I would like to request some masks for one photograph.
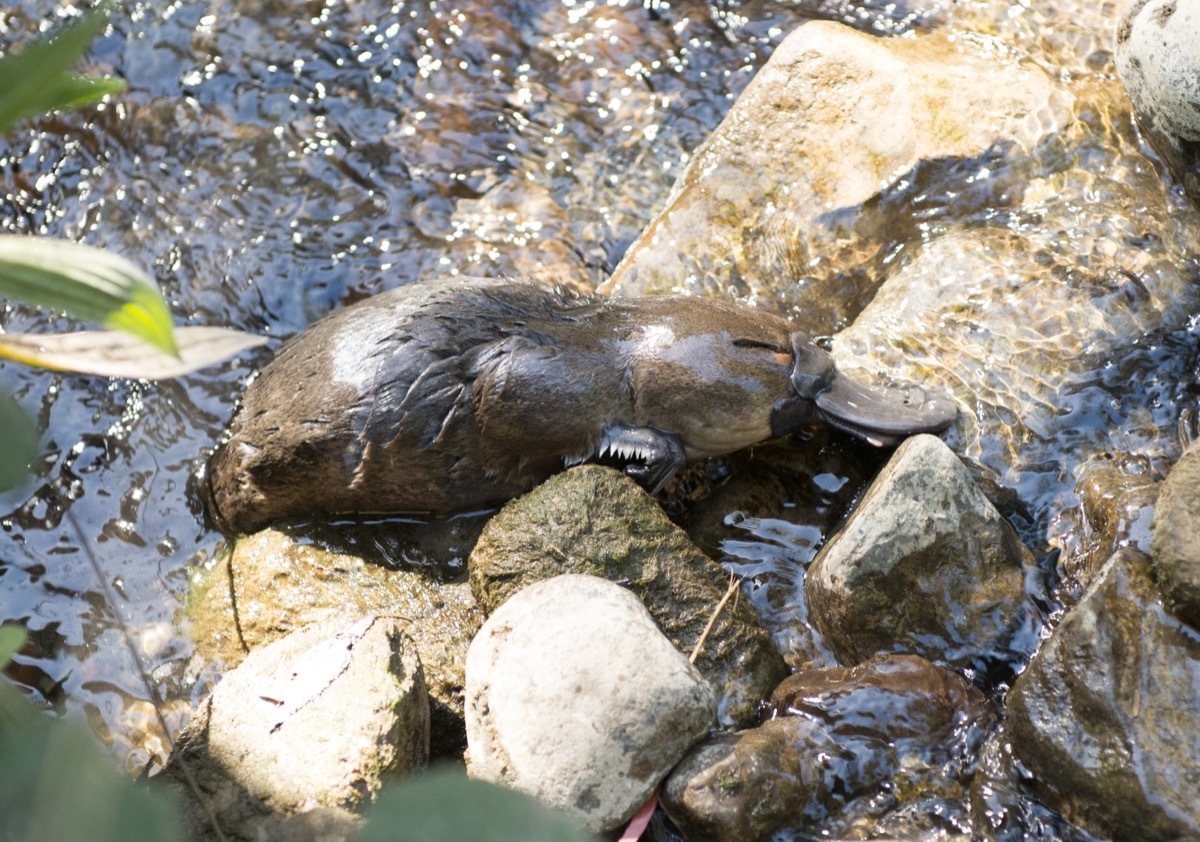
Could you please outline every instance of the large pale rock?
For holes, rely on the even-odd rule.
[[[1168,840],[1200,837],[1200,667],[1200,635],[1165,612],[1148,572],[1146,556],[1123,550],[1112,557],[1079,603],[1065,617],[1016,682],[1008,701],[1008,724],[1014,756],[1033,774],[1045,801],[1086,830],[1115,839]]]
[[[666,208],[645,230],[602,289],[625,295],[682,291],[755,297],[773,277],[785,279],[795,289],[771,290],[779,305],[802,315],[808,328],[823,334],[854,315],[839,307],[847,288],[870,286],[872,273],[845,271],[844,266],[862,267],[886,247],[866,231],[913,224],[905,207],[872,209],[861,219],[864,204],[923,162],[976,157],[1005,145],[1028,151],[1068,121],[1073,97],[1039,70],[972,45],[971,39],[951,40],[940,34],[882,40],[833,23],[814,21],[802,25],[778,47],[677,181]]]
[[[594,832],[609,831],[630,818],[689,747],[706,734],[715,721],[714,695],[701,675],[658,630],[647,611],[632,594],[613,583],[591,576],[565,575],[528,586],[493,613],[470,647],[467,663],[467,726],[472,776],[513,787],[572,814]]]
[[[837,535],[830,540],[811,565],[805,585],[813,621],[843,663],[858,663],[878,652],[909,651],[946,665],[967,666],[1007,646],[1015,630],[1029,618],[1024,592],[1025,567],[1033,562],[1031,554],[981,491],[964,465],[938,437],[917,435],[900,446]]]
[[[623,583],[645,605],[663,633],[682,653],[691,654],[729,586],[729,575],[691,543],[684,531],[670,522],[656,502],[637,485],[617,471],[592,464],[557,475],[533,491],[507,505],[486,527],[469,559],[471,581],[480,606],[490,612],[525,585],[566,573],[588,574]],[[745,601],[731,599],[716,617],[695,664],[717,693],[720,720],[723,725],[746,725],[754,720],[759,703],[788,672],[771,638]]]
[[[846,838],[875,838],[866,832],[870,821],[887,821],[889,827],[914,827],[907,810],[947,812],[964,799],[964,785],[972,772],[969,759],[982,743],[993,717],[982,693],[959,676],[914,656],[884,656],[852,668],[814,669],[794,674],[777,689],[770,702],[777,716],[756,729],[720,735],[695,747],[669,776],[663,788],[663,806],[690,842],[755,842],[771,838],[781,829]],[[937,795],[921,809],[914,800]],[[882,790],[897,794],[891,800],[877,797]]]
[[[466,650],[483,620],[466,583],[438,583],[417,572],[388,569],[355,556],[296,541],[280,530],[267,530],[239,539],[232,552],[201,576],[191,590],[187,612],[198,655],[205,660],[219,660],[227,667],[237,666],[249,652],[313,623],[361,615],[387,615],[402,618],[420,656],[432,703],[432,743],[434,756],[459,756],[465,746],[462,693]]]
[[[1132,101],[1140,124],[1153,144],[1191,195],[1200,199],[1200,117],[1200,54],[1195,47],[1200,40],[1200,3],[1195,0],[1135,0],[1117,27],[1115,54],[1117,71]]]
[[[179,738],[166,773],[187,797],[192,826],[203,829],[207,824],[204,810],[192,801],[180,767],[182,757],[222,826],[245,838],[285,838],[280,821],[326,808],[335,816],[364,806],[387,778],[423,767],[429,756],[429,705],[420,661],[400,622],[384,616],[311,625],[248,655],[241,665],[224,677]],[[335,821],[341,839],[354,824],[340,818]]]
[[[1154,515],[1151,547],[1155,574],[1168,610],[1195,628],[1200,630],[1200,441],[1192,445],[1172,468],[1163,484]]]

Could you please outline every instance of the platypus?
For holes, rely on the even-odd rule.
[[[947,397],[915,385],[882,387],[858,383],[837,370],[830,355],[780,317],[731,302],[687,296],[632,298],[579,296],[515,280],[443,278],[401,286],[330,314],[288,341],[247,387],[228,435],[209,461],[205,485],[208,509],[224,532],[247,533],[275,521],[393,514],[444,515],[493,507],[530,489],[557,471],[593,459],[613,460],[651,492],[657,492],[686,461],[728,453],[820,422],[877,445],[893,445],[912,433],[942,431],[953,421],[957,409]]]

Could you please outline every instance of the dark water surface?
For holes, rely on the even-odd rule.
[[[510,273],[587,290],[607,277],[648,220],[661,208],[676,177],[771,51],[797,24],[814,17],[838,19],[880,35],[902,34],[946,8],[1029,49],[1064,78],[1105,71],[1109,29],[1094,45],[1091,11],[1046,26],[1051,4],[928,2],[917,12],[904,3],[794,2],[535,2],[523,3],[215,2],[123,5],[91,53],[89,72],[122,76],[130,88],[99,111],[48,118],[0,142],[0,231],[68,237],[117,251],[155,274],[180,324],[228,325],[284,339],[335,307],[429,275]],[[202,684],[189,677],[191,646],[175,622],[193,568],[212,558],[221,538],[206,526],[193,489],[196,473],[219,438],[246,377],[269,356],[264,350],[171,383],[115,382],[0,365],[0,386],[13,392],[43,430],[36,477],[0,499],[0,621],[21,623],[32,637],[10,671],[35,698],[88,718],[132,770],[165,751],[150,726],[147,693],[119,636],[127,624],[177,727]],[[1056,409],[1061,423],[1046,440],[1047,464],[1022,474],[1032,518],[1020,524],[1037,552],[1084,553],[1088,539],[1070,492],[1075,480],[1052,453],[1089,437],[1119,453],[1149,451],[1143,470],[1160,473],[1178,453],[1180,409],[1196,403],[1196,324],[1181,314],[1170,327],[1072,383]],[[725,547],[757,581],[759,607],[793,661],[825,659],[821,646],[800,629],[805,611],[797,571],[812,558],[832,518],[854,497],[847,471],[808,476],[806,494],[823,525],[733,517]],[[0,51],[75,14],[74,7],[29,1],[0,7]],[[71,330],[61,318],[7,304],[2,327],[9,331]],[[117,601],[106,600],[86,550],[93,552]],[[938,196],[921,225],[936,223]],[[973,197],[986,218],[986,188]]]

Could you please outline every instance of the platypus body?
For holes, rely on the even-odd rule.
[[[957,412],[949,399],[916,386],[881,388],[857,384],[837,371],[830,356],[782,318],[733,303],[693,297],[617,298],[576,296],[513,280],[447,278],[404,286],[333,313],[291,339],[248,387],[225,442],[215,451],[207,470],[206,503],[222,530],[245,533],[282,520],[398,514],[439,515],[482,509],[519,495],[567,466],[598,458],[613,459],[653,493],[688,460],[724,454],[823,421],[880,446],[914,433],[942,431]]]

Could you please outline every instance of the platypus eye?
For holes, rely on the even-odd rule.
[[[789,357],[791,357],[791,350],[781,345],[769,342],[754,339],[742,338],[732,340],[732,344],[736,347],[743,348],[756,348],[766,350]]]

